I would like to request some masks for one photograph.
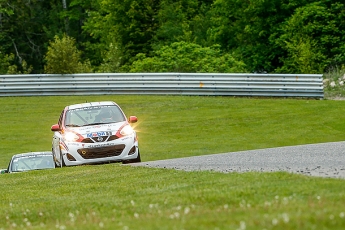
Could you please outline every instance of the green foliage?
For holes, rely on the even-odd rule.
[[[89,18],[93,18],[93,12],[99,13],[99,2],[92,0],[66,0],[67,4],[67,8],[62,11],[59,15],[65,23],[65,32],[67,35],[76,39],[76,45],[78,49],[83,51],[81,59],[90,60],[92,66],[97,66],[101,65],[102,61],[102,45],[99,44],[102,39],[91,36],[86,29],[85,23]],[[98,23],[95,21],[94,27],[98,27]]]
[[[278,25],[286,19],[290,15],[290,11],[284,3],[284,0],[257,0],[253,1],[231,0],[216,0],[210,12],[212,24],[208,31],[211,40],[221,45],[223,49],[234,52],[243,59],[251,72],[259,72],[264,71],[271,72],[274,68],[278,59],[282,52],[281,48],[270,42],[272,38],[278,31]]]
[[[27,62],[24,60],[19,64],[19,68],[18,69],[18,65],[14,64],[15,62],[15,56],[14,54],[6,55],[2,55],[1,51],[0,53],[0,74],[27,74],[31,73],[33,69],[32,66],[28,66]]]
[[[208,12],[213,1],[189,0],[160,0],[160,7],[157,15],[157,19],[159,24],[155,36],[155,40],[153,46],[157,46],[168,45],[175,42],[183,42],[195,43],[203,46],[212,45],[207,43],[207,30],[210,25],[210,21],[208,18]]]
[[[340,65],[345,63],[345,31],[345,24],[340,22],[345,20],[345,10],[344,12],[345,3],[327,0],[328,1],[319,1],[308,4],[302,7],[297,8],[293,15],[283,24],[281,37],[275,42],[279,43],[279,46],[286,50],[288,55],[285,59],[281,59],[284,64],[280,70],[286,70],[283,72],[310,73],[322,73],[333,65]]]
[[[153,57],[146,57],[145,54],[141,54],[137,55],[138,60],[133,62],[132,66],[130,68],[130,72],[186,72],[209,73],[222,72],[220,73],[231,72],[244,72],[246,71],[244,63],[235,59],[234,57],[229,54],[221,54],[220,46],[202,47],[193,43],[181,42],[177,42],[168,46],[164,46],[159,50],[155,51]]]
[[[43,55],[46,51],[49,39],[53,39],[55,35],[60,33],[64,28],[59,18],[57,9],[60,9],[59,2],[61,5],[61,1],[54,0],[48,1],[33,0],[25,2],[18,0],[14,0],[9,3],[6,0],[5,8],[9,9],[11,13],[1,14],[0,33],[0,43],[2,52],[9,54],[15,54],[14,64],[18,67],[14,67],[13,71],[22,71],[22,61],[25,60],[28,66],[32,66],[35,73],[43,73],[43,63],[44,59]]]
[[[308,46],[315,47],[314,34],[306,33],[302,32],[304,24],[300,28],[290,24],[284,27],[286,21],[290,20],[296,9],[302,10],[316,0],[257,0],[248,2],[239,0],[216,0],[212,10],[212,26],[209,30],[210,38],[223,46],[222,47],[233,51],[242,56],[243,60],[251,71],[256,71],[277,72],[288,69],[290,67],[284,67],[285,63],[296,67],[296,64],[290,63],[301,63],[301,59],[306,59],[303,57],[299,58],[298,55],[306,56],[315,55],[318,57],[313,57],[313,60],[323,58],[324,53],[314,50],[309,54],[305,53]],[[318,19],[319,16],[315,16],[314,21],[323,25],[330,25],[327,21]],[[318,50],[322,48],[316,40]],[[306,69],[302,70],[298,69],[298,72],[309,71]],[[312,66],[314,72],[319,71]],[[340,17],[337,24],[341,24]],[[304,64],[297,64],[298,68]],[[294,48],[295,44],[300,47]],[[312,39],[309,41],[305,41],[305,39]],[[298,23],[298,19],[293,21]],[[288,35],[287,31],[292,31]],[[308,42],[304,46],[303,42]],[[324,64],[325,63],[321,63],[321,68]],[[291,37],[294,41],[290,41]],[[293,39],[295,35],[296,39]]]
[[[0,51],[0,74],[6,74],[10,65],[11,65],[10,62],[13,58],[14,57],[13,53],[12,55],[3,55],[2,51],[1,53]]]
[[[5,0],[0,0],[0,14],[3,15],[12,15],[13,13],[13,8],[11,8],[10,4],[7,4],[9,3]]]
[[[51,42],[49,48],[48,46],[48,51],[45,57],[47,63],[45,67],[45,73],[58,74],[84,73],[92,72],[91,64],[87,61],[83,63],[80,62],[81,53],[75,46],[75,40],[65,34],[61,39],[56,35],[54,42]]]
[[[99,69],[99,72],[108,72],[112,73],[121,72],[121,67],[123,64],[123,59],[122,61],[123,55],[123,51],[119,48],[119,44],[116,44],[110,43],[109,48],[105,53],[104,55],[105,57]]]
[[[63,8],[61,0],[46,1],[32,0],[23,4],[20,0],[10,1],[0,0],[0,51],[4,54],[14,54],[11,72],[22,72],[43,73],[48,43],[57,36],[61,37],[64,33],[75,39],[75,47],[81,51],[80,60],[88,60],[97,72],[120,72],[138,68],[129,66],[135,61],[140,61],[145,57],[154,57],[157,51],[176,42],[194,43],[203,47],[211,47],[219,45],[222,54],[227,53],[246,64],[248,72],[319,73],[345,64],[345,4],[343,0],[254,0],[250,1],[236,0],[96,0],[67,0],[67,7]],[[25,71],[23,59],[32,69]],[[204,68],[213,72],[212,68]],[[85,71],[90,71],[88,66]]]
[[[287,73],[315,74],[323,73],[324,70],[327,64],[325,63],[327,59],[318,48],[316,44],[316,41],[311,39],[307,37],[294,37],[294,40],[289,38],[289,41],[285,41],[285,47],[288,53],[288,57],[283,60],[284,65],[280,68],[276,69],[276,72]]]
[[[103,1],[99,1],[99,4],[95,10],[90,11],[90,15],[83,28],[95,38],[100,40],[98,48],[101,49],[102,56],[106,63],[115,64],[120,58],[122,63],[130,63],[137,53],[143,53],[148,54],[151,50],[151,42],[157,27],[156,15],[159,0],[114,0],[105,0]],[[117,51],[113,48],[111,47],[117,47]],[[108,67],[106,68],[114,69],[114,67]]]
[[[13,65],[9,66],[8,71],[7,73],[10,74],[28,74],[32,73],[33,69],[33,67],[32,66],[28,66],[27,62],[24,60],[23,59],[19,66],[19,68],[18,69],[18,65]]]

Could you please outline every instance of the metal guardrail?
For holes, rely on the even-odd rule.
[[[321,74],[213,74],[191,73],[94,73],[92,74],[70,74],[66,75],[56,74],[3,75],[0,75],[0,96],[29,96],[52,95],[94,95],[117,94],[129,94],[194,95],[235,96],[254,96],[277,97],[299,97],[324,98],[323,83],[323,78]]]

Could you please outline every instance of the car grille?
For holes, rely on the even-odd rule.
[[[120,145],[108,146],[104,147],[94,148],[88,148],[78,149],[77,152],[85,159],[90,159],[103,158],[108,157],[117,156],[121,155],[122,152],[125,147],[124,143]]]
[[[89,143],[104,142],[112,141],[117,139],[119,138],[115,135],[110,135],[112,136],[103,136],[88,138],[83,139],[81,142],[84,143]]]

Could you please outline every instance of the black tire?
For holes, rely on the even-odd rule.
[[[53,159],[55,167],[56,168],[58,168],[59,167],[56,162],[55,159],[56,157],[53,151],[53,147],[52,149]]]
[[[57,164],[55,160],[54,158],[54,164],[56,169],[57,168],[64,167],[65,165],[62,155],[61,150],[60,151],[60,165]],[[55,159],[55,154],[53,154],[53,156]]]
[[[141,162],[141,158],[139,148],[138,150],[138,154],[137,158],[125,161],[121,162],[124,164],[135,163],[140,163]]]
[[[66,166],[62,155],[61,151],[60,149],[61,161],[62,166],[60,167],[62,167]]]

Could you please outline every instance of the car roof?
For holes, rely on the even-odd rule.
[[[46,152],[34,152],[22,153],[13,155],[12,159],[13,158],[17,158],[19,157],[32,156],[47,155],[52,155],[52,152],[48,151]]]
[[[112,105],[118,105],[114,102],[110,101],[101,101],[99,102],[89,102],[77,104],[75,104],[67,106],[66,107],[67,110],[72,109],[77,109],[82,108],[95,106]]]

